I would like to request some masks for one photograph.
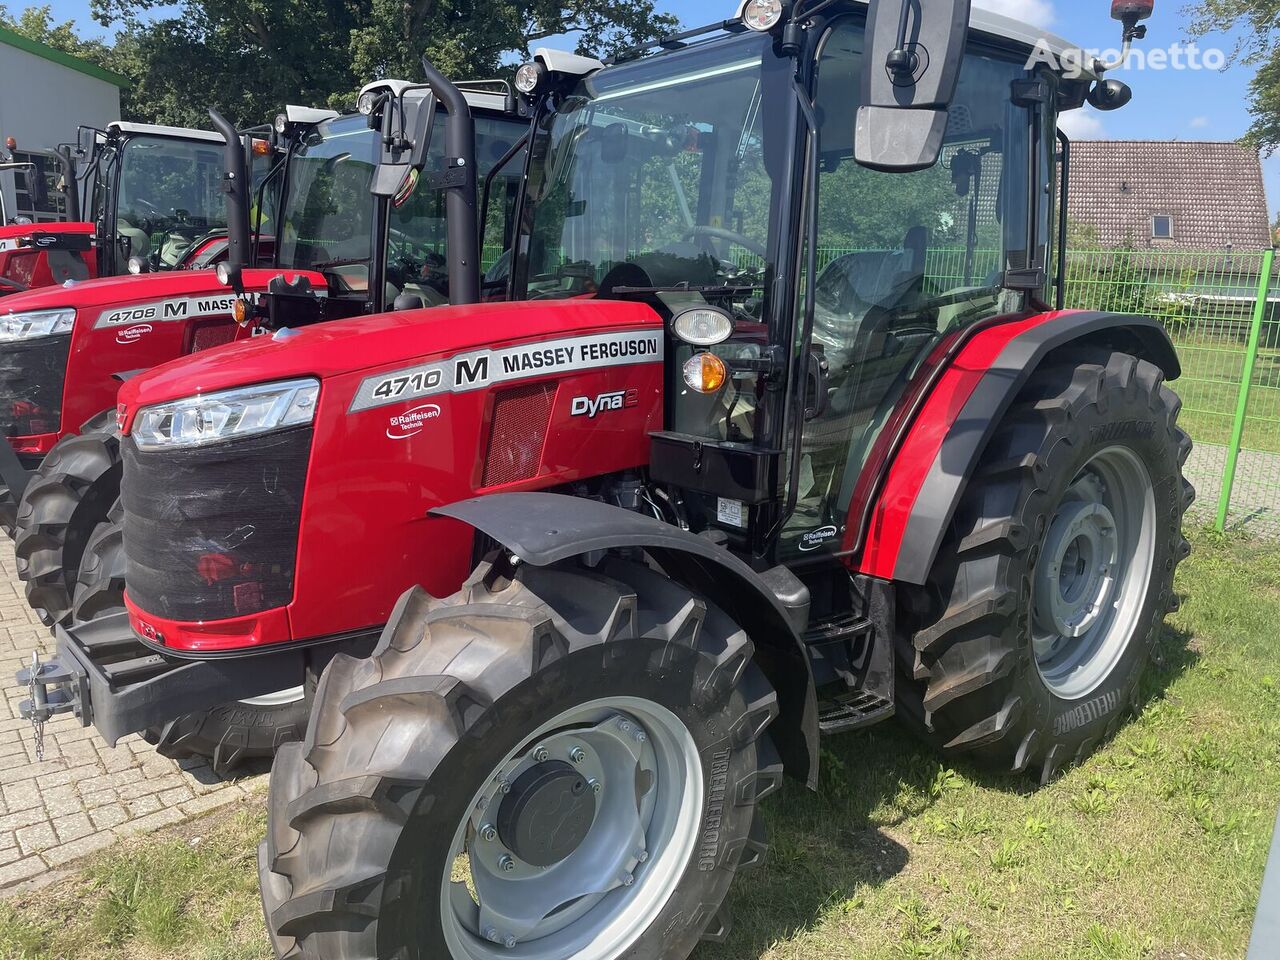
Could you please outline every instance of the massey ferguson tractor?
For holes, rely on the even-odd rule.
[[[65,222],[0,225],[0,294],[145,270],[199,269],[226,258],[227,231],[222,194],[222,135],[210,131],[114,121],[104,131],[81,129],[79,144],[58,147],[50,156],[58,164],[66,210]],[[43,170],[27,173],[26,182],[36,195],[47,192]],[[92,222],[83,222],[84,210]]]
[[[0,342],[0,360],[12,353],[9,394],[14,404],[29,401],[28,419],[11,428],[14,453],[0,446],[0,471],[19,502],[11,510],[18,570],[30,602],[45,624],[79,622],[122,609],[123,556],[119,531],[107,521],[119,496],[122,465],[114,402],[121,381],[167,360],[272,331],[277,343],[294,329],[327,320],[404,307],[437,306],[448,302],[447,226],[438,186],[418,177],[424,165],[438,160],[428,155],[431,127],[447,128],[448,118],[426,108],[422,86],[391,80],[364,88],[360,113],[344,116],[291,106],[275,123],[282,158],[251,198],[237,190],[228,202],[232,244],[230,260],[211,270],[117,278],[27,294],[10,302],[32,312],[8,317],[10,324],[33,323],[46,311],[66,316],[65,331],[33,330],[28,350]],[[282,729],[301,735],[307,712],[300,690],[285,696],[229,705],[215,713],[184,716],[147,733],[167,756],[208,756],[220,772],[230,772],[242,759],[271,754]],[[465,93],[479,155],[478,170],[493,183],[492,234],[496,244],[507,243],[528,120],[516,117],[505,95],[479,84]],[[263,261],[250,247],[244,210],[278,208],[279,235],[274,240],[274,266],[243,270],[241,263]],[[215,115],[216,123],[232,133],[226,159],[231,184],[245,182],[245,154],[228,123]],[[395,163],[380,164],[382,144],[395,138],[419,145],[417,153],[396,146]],[[394,179],[384,188],[373,182],[374,175]]]
[[[1065,42],[958,0],[747,0],[732,18],[605,63],[542,50],[517,76],[533,120],[508,282],[511,302],[482,302],[474,234],[474,146],[451,137],[445,153],[452,307],[351,319],[170,364],[124,383],[119,398],[126,612],[58,631],[58,658],[25,674],[34,721],[69,712],[110,740],[214,704],[302,688],[312,709],[304,740],[281,748],[272,771],[269,828],[258,861],[275,953],[289,960],[686,958],[700,941],[726,939],[728,886],[767,852],[758,806],[788,775],[817,786],[821,738],[898,715],[946,755],[1047,781],[1113,734],[1133,706],[1187,546],[1180,522],[1195,493],[1180,472],[1191,444],[1177,424],[1179,359],[1153,319],[1062,310],[1067,142],[1055,125],[1062,110],[1123,105],[1130,93],[1101,63],[1077,64]],[[1151,2],[1119,2],[1126,41],[1141,35]],[[433,95],[463,111],[460,93],[429,70]]]

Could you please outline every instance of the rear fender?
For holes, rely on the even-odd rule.
[[[1052,351],[1070,345],[1102,345],[1129,352],[1160,367],[1169,381],[1180,377],[1181,367],[1174,348],[1161,324],[1149,317],[1092,312],[1069,311],[1040,314],[989,327],[973,336],[937,381],[894,455],[873,510],[858,570],[867,575],[908,584],[925,584],[962,493],[995,429],[1031,375]]]
[[[763,578],[739,559],[708,540],[652,518],[597,501],[550,493],[509,493],[473,498],[431,511],[435,515],[456,519],[491,537],[524,562],[544,567],[579,556],[622,548],[642,548],[672,577],[720,607],[749,633],[757,651],[757,661],[777,691],[782,714],[771,729],[788,773],[816,788],[819,766],[817,701],[811,668],[802,642],[784,606]]]

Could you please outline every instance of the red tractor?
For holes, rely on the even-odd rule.
[[[1179,359],[1154,319],[1062,310],[1067,142],[1055,124],[1064,109],[1121,106],[1130,93],[1099,64],[1059,68],[1067,43],[960,1],[747,0],[733,18],[605,63],[543,50],[517,77],[534,117],[508,285],[512,303],[480,303],[470,145],[446,146],[454,297],[467,305],[354,319],[165,366],[126,383],[120,392],[125,613],[58,631],[58,660],[27,672],[33,720],[71,712],[111,741],[185,711],[301,687],[312,705],[305,740],[281,748],[272,773],[269,830],[259,861],[269,931],[280,958],[677,958],[730,932],[723,906],[731,881],[767,852],[758,806],[788,774],[817,786],[820,738],[898,715],[946,754],[1047,781],[1116,731],[1134,703],[1187,546],[1180,522],[1195,494],[1180,471],[1191,444],[1177,424]],[[427,78],[452,115],[466,110],[459,93],[431,69]],[[1114,9],[1132,37],[1151,4],[1123,2]]]
[[[0,471],[19,502],[11,509],[18,572],[32,606],[47,625],[82,621],[122,608],[120,538],[106,522],[119,494],[122,465],[114,402],[120,382],[167,360],[274,331],[272,342],[281,343],[292,330],[324,321],[401,307],[437,306],[448,303],[447,224],[438,187],[419,177],[423,165],[439,164],[443,158],[403,151],[383,162],[383,140],[404,135],[398,126],[407,121],[445,128],[446,119],[425,108],[422,86],[390,80],[365,87],[360,112],[346,116],[294,107],[276,119],[279,159],[252,201],[241,191],[230,204],[232,258],[217,269],[105,280],[27,294],[10,302],[32,313],[15,315],[11,322],[33,323],[47,311],[67,316],[68,333],[52,337],[42,326],[27,344],[0,345],[0,371],[6,354],[12,354],[10,396],[29,416],[9,429],[15,453],[0,446]],[[300,729],[306,715],[300,692],[288,696],[231,705],[215,716],[193,715],[148,732],[168,755],[202,754],[224,773],[246,758],[271,753],[279,729]],[[464,95],[473,110],[479,173],[490,178],[494,199],[490,219],[496,244],[507,240],[527,124],[516,115],[505,94],[475,84]],[[250,235],[243,211],[251,205],[279,223],[272,265],[243,270],[236,265],[265,258],[241,239]],[[232,183],[245,182],[244,153],[229,124],[215,119],[234,139],[226,160]],[[370,194],[374,175],[397,178],[382,194]],[[427,152],[430,135],[412,127],[406,133]]]
[[[28,156],[36,159],[20,164],[30,202],[37,208],[53,205],[49,181],[58,167],[58,191],[65,209],[65,221],[24,223],[0,217],[0,293],[8,294],[41,287],[148,270],[199,269],[226,257],[227,237],[221,189],[223,136],[210,131],[114,121],[104,130],[81,129],[79,143]],[[93,222],[81,220],[85,208]],[[17,148],[10,137],[9,152]]]

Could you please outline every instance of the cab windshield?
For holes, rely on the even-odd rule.
[[[196,242],[211,233],[226,230],[225,199],[221,186],[224,166],[223,147],[220,142],[187,141],[173,137],[142,134],[130,136],[120,150],[116,234],[127,243],[129,256],[151,258],[160,269],[176,266]]]
[[[369,190],[379,159],[379,132],[370,129],[364,116],[347,116],[320,124],[291,157],[278,241],[278,264],[294,269],[312,269],[327,274],[337,291],[366,292],[373,261],[377,201]],[[429,306],[448,302],[446,249],[447,223],[443,192],[429,188],[425,174],[413,191],[391,204],[387,219],[386,273],[392,299],[401,292],[417,295]],[[478,175],[485,177],[499,159],[506,155],[527,128],[525,124],[488,117],[476,117]],[[445,114],[439,113],[437,119],[426,171],[442,168]],[[515,177],[523,168],[519,158],[507,166]]]
[[[764,57],[768,38],[752,37],[606,70],[582,81],[557,110],[544,116],[536,135],[530,175],[529,245],[522,275],[529,296],[555,298],[611,294],[621,289],[687,287],[701,290],[730,288],[735,307],[756,316],[767,271],[773,187],[764,149],[770,117],[788,113],[767,102]]]

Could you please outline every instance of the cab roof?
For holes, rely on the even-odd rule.
[[[224,143],[224,138],[216,132],[205,130],[120,121],[114,121],[106,128],[111,132],[127,135],[145,135],[178,139],[200,141],[220,144]]]

